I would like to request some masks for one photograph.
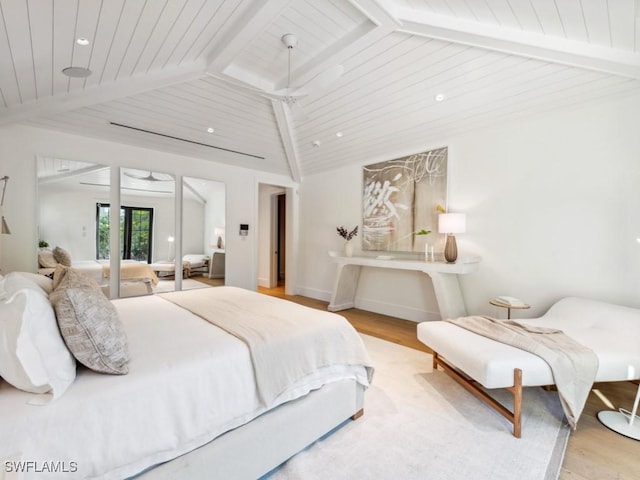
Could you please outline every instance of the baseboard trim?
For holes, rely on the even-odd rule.
[[[431,312],[401,305],[378,301],[370,299],[356,297],[355,303],[357,308],[364,310],[412,321],[417,323],[425,321],[434,321],[441,320],[440,314],[436,312]]]
[[[403,305],[382,302],[370,299],[365,299],[356,297],[355,302],[355,307],[360,309],[416,322],[429,321],[436,321],[441,319],[439,312],[435,312],[425,311]],[[322,301],[330,302],[332,293],[328,291],[313,288],[303,287],[297,287],[297,294]]]

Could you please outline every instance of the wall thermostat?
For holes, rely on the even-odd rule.
[[[240,236],[248,236],[249,226],[248,224],[240,224],[240,227],[239,232]]]

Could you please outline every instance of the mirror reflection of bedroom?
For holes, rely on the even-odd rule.
[[[120,296],[124,297],[211,286],[224,284],[224,248],[217,249],[218,237],[224,237],[225,187],[223,183],[204,179],[183,179],[183,208],[182,253],[176,251],[175,208],[175,179],[171,174],[122,168],[120,172],[120,191],[119,232]],[[59,262],[87,272],[101,285],[106,295],[116,297],[109,291],[111,247],[110,237],[111,211],[111,167],[48,157],[38,157],[39,237],[38,265],[40,273],[51,274]],[[177,253],[182,259],[182,269],[177,279],[175,274]],[[215,266],[210,262],[215,257]]]

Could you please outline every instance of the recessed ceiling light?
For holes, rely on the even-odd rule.
[[[338,133],[337,131],[335,135],[337,135],[335,136],[339,138],[343,136],[343,132],[339,131]]]
[[[440,93],[436,95],[435,95],[434,99],[438,102],[440,102],[444,100],[445,99],[445,95],[441,93]]]
[[[90,42],[87,38],[81,37],[76,40],[77,45],[86,46],[90,44]]]
[[[215,131],[213,127],[208,127],[207,130],[208,133],[214,133],[214,131]]]
[[[85,78],[91,75],[93,73],[88,68],[80,67],[68,67],[64,69],[63,68],[62,73],[67,76],[74,78]]]
[[[316,147],[320,146],[321,143],[320,140],[314,140],[312,143],[313,146]]]

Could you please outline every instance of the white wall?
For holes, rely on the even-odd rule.
[[[487,301],[500,294],[519,297],[532,305],[531,310],[518,312],[516,316],[531,317],[540,315],[557,299],[571,294],[640,307],[640,243],[636,240],[640,235],[640,129],[640,96],[567,110],[443,140],[450,148],[449,211],[467,213],[467,233],[457,236],[460,256],[479,255],[483,258],[478,272],[462,277],[463,294],[469,313],[505,316]],[[361,202],[362,180],[361,165],[330,173],[306,177],[301,187],[301,258],[298,275],[300,292],[328,301],[336,269],[327,256],[327,250],[342,248],[342,241],[335,232],[336,226],[343,224],[350,228],[361,223]],[[437,318],[437,308],[430,281],[422,274],[364,268],[355,303],[361,307],[414,320]],[[390,153],[387,159],[434,147],[417,143],[411,151]],[[386,158],[372,158],[370,164]]]
[[[257,222],[257,191],[259,182],[293,186],[297,185],[289,177],[257,172],[208,161],[79,136],[24,126],[13,125],[0,128],[0,176],[7,175],[11,178],[6,194],[4,213],[13,233],[2,237],[0,264],[3,272],[18,271],[36,271],[37,236],[36,225],[36,155],[42,155],[107,165],[123,166],[169,173],[224,182],[226,189],[226,284],[255,289],[257,284],[257,249],[256,228],[251,228],[248,237],[238,237],[237,232],[239,223],[247,223],[254,227]]]

